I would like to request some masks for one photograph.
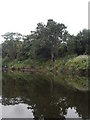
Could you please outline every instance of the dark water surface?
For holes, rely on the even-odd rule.
[[[55,76],[51,74],[30,73],[22,73],[16,72],[18,73],[11,72],[13,73],[8,72],[10,73],[3,73],[3,77],[2,82],[3,85],[2,90],[2,114],[3,118],[38,118],[38,120],[42,117],[43,118],[88,118],[89,114],[90,116],[88,109],[88,92],[84,91],[81,91],[74,88],[69,84],[68,84],[67,80],[70,79],[70,81],[74,81],[82,80],[83,82],[83,79],[79,77],[75,78],[70,77],[68,78],[64,76],[66,75],[59,76]],[[84,82],[82,87],[83,89],[85,86]],[[84,80],[86,79],[84,76]],[[76,84],[76,88],[78,87]],[[66,78],[66,82],[65,80]]]

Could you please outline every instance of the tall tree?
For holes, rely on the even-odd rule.
[[[50,53],[51,61],[54,61],[55,57],[55,54],[58,54],[58,48],[62,41],[66,41],[67,35],[66,26],[63,24],[57,23],[51,19],[50,18],[47,22],[47,25],[45,25],[42,23],[37,24],[37,27],[35,32],[34,33],[36,37],[35,38],[35,43],[38,43],[35,45],[38,45],[34,48],[40,49],[44,48],[49,48]],[[44,50],[46,49],[42,49]]]
[[[66,41],[66,34],[67,36],[66,26],[65,25],[61,23],[62,24],[58,23],[57,23],[51,19],[49,20],[48,20],[46,28],[47,30],[47,39],[50,46],[51,52],[51,61],[54,61],[55,57],[55,54],[58,53],[58,48],[62,41]]]
[[[87,54],[88,50],[87,51],[88,47],[88,39],[90,35],[90,31],[85,29],[83,29],[83,30],[79,32],[76,36],[75,45],[75,51],[78,55],[81,54]]]
[[[1,36],[5,39],[5,41],[2,45],[2,48],[3,54],[1,55],[5,56],[6,54],[8,58],[9,57],[10,60],[13,60],[17,58],[17,53],[19,53],[21,42],[19,41],[22,37],[22,35],[18,33],[8,33],[10,32],[7,33]]]

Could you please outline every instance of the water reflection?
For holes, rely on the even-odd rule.
[[[2,110],[1,99],[1,95],[0,97],[0,119],[2,119]]]
[[[67,83],[64,79],[64,77],[56,77],[50,74],[44,75],[46,74],[31,73],[33,74],[19,73],[3,73],[3,91],[3,97],[2,101],[3,105],[3,118],[7,117],[8,118],[12,117],[19,118],[19,117],[24,118],[39,118],[43,116],[45,118],[75,118],[88,118],[88,117],[90,114],[88,112],[88,93],[83,91],[84,92],[78,91],[80,90],[74,89],[69,85]],[[15,111],[19,111],[18,113]]]
[[[3,112],[3,116],[6,118],[17,118],[15,117],[20,118],[34,118],[33,114],[33,110],[30,109],[29,111],[27,108],[28,106],[29,105],[20,103],[18,104],[11,106],[13,105],[6,106],[2,106]]]

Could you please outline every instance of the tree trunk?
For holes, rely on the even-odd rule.
[[[50,90],[51,94],[53,91],[53,80],[51,78],[51,83]]]
[[[51,61],[54,62],[54,54],[55,53],[51,52]]]

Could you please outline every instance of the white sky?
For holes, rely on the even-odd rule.
[[[0,0],[0,36],[5,33],[8,32],[18,32],[22,34],[30,34],[30,31],[35,30],[37,23],[42,22],[46,24],[46,23],[48,19],[52,19],[57,22],[59,23],[63,23],[67,26],[67,30],[68,30],[70,34],[75,34],[75,35],[81,30],[85,28],[88,28],[88,1],[90,0]],[[0,43],[3,39],[0,37],[0,38]]]

